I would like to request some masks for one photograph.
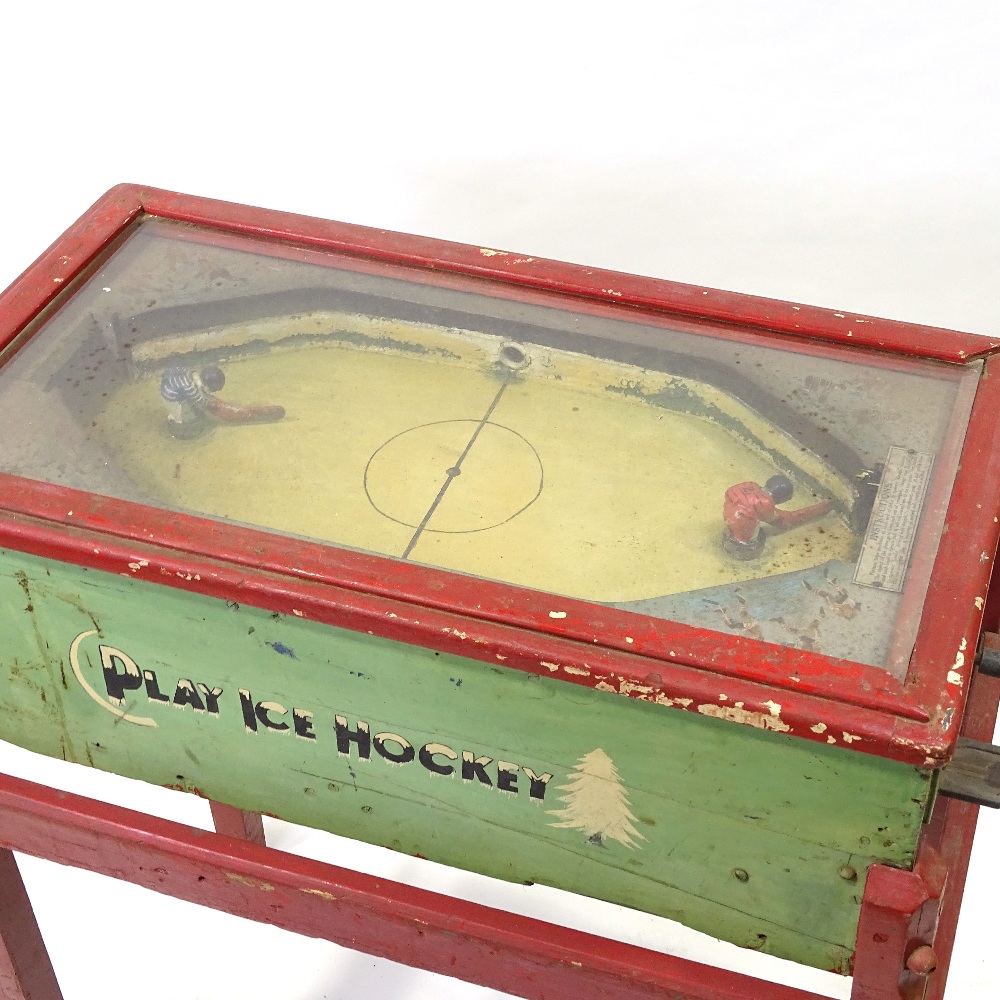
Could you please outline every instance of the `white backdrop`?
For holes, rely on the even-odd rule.
[[[124,181],[730,289],[1000,336],[1000,16],[995,0],[844,2],[662,0],[659,4],[579,2],[305,4],[290,0],[267,8],[208,0],[152,6],[98,2],[6,6],[0,92],[0,288],[9,282],[110,185]],[[500,995],[157,897],[145,891],[27,859],[23,866],[67,999],[248,1000],[281,992],[286,997],[486,998]],[[673,925],[535,889],[499,887],[275,823],[269,834],[277,846],[363,866],[664,949],[757,971],[757,957],[684,933]],[[990,925],[999,888],[1000,814],[985,813],[981,822],[948,997],[969,1000],[995,996]],[[0,767],[207,826],[205,803],[0,747]],[[837,997],[848,996],[849,983],[771,963],[763,971]]]

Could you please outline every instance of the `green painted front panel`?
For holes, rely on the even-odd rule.
[[[929,788],[926,774],[912,767],[512,670],[189,593],[155,584],[8,552],[0,554],[1,737],[31,749],[155,783],[193,789],[224,802],[501,878],[547,884],[663,915],[727,940],[822,968],[845,970],[853,948],[866,869],[875,860],[910,865]],[[102,662],[124,679],[120,707],[110,700]]]

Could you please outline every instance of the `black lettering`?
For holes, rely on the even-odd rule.
[[[271,712],[277,715],[283,715],[287,714],[287,709],[283,706],[275,702],[261,701],[255,707],[255,715],[262,725],[271,730],[282,732],[288,732],[290,728],[287,722],[277,722],[270,717]]]
[[[435,755],[443,756],[456,761],[458,756],[454,750],[442,744],[436,743],[429,743],[419,749],[419,761],[426,769],[434,773],[447,776],[452,775],[456,769],[451,765],[440,763],[434,760]]]
[[[223,693],[223,689],[216,687],[209,689],[207,685],[198,682],[197,687],[201,692],[205,699],[206,711],[211,714],[219,714],[218,703],[219,696]]]
[[[462,751],[462,780],[471,781],[477,779],[486,785],[492,787],[492,781],[483,768],[492,762],[492,758],[486,757],[476,757],[472,752]]]
[[[341,755],[350,756],[350,742],[356,742],[359,759],[369,759],[371,748],[370,727],[366,722],[359,720],[355,732],[350,729],[346,718],[338,715],[335,719],[335,728],[338,750]]]
[[[125,701],[125,690],[135,690],[142,686],[143,676],[134,660],[122,651],[100,644],[99,649],[106,688],[109,698],[121,704]]]
[[[536,775],[531,768],[524,766],[522,769],[524,773],[529,779],[530,784],[529,793],[529,797],[534,799],[543,800],[545,795],[546,788],[553,775],[549,773],[540,775]]]
[[[178,680],[173,701],[174,706],[182,707],[190,704],[195,711],[205,712],[205,706],[195,688],[193,682],[188,679],[182,678]]]
[[[517,775],[518,765],[500,760],[498,764],[497,786],[498,790],[510,793],[517,794]]]
[[[312,712],[298,708],[293,708],[293,719],[294,731],[296,736],[304,739],[315,740],[316,736],[312,731]]]
[[[143,676],[148,700],[152,702],[161,702],[170,703],[170,698],[160,692],[157,679],[155,672],[148,670],[143,670]]]
[[[373,738],[376,751],[384,758],[394,763],[403,764],[411,762],[416,755],[413,746],[402,737],[392,733],[380,733]],[[396,753],[386,746],[387,741],[398,744],[401,749]]]
[[[246,729],[250,732],[257,732],[258,726],[252,697],[249,691],[244,689],[239,689],[239,693],[244,722]]]

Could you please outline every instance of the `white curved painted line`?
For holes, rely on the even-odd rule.
[[[84,677],[78,659],[78,650],[82,640],[97,633],[96,629],[79,634],[74,640],[69,651],[70,664],[77,679],[83,688],[95,702],[113,714],[127,721],[138,725],[157,728],[158,724],[153,718],[134,716],[121,710],[100,696],[92,687]]]

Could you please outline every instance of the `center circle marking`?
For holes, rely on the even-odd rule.
[[[539,454],[526,438],[505,425],[462,418],[411,427],[389,439],[372,454],[364,472],[364,489],[372,506],[385,518],[417,529],[438,498],[442,496],[423,530],[442,534],[484,531],[505,523],[526,510],[540,495],[543,484],[543,470]]]

